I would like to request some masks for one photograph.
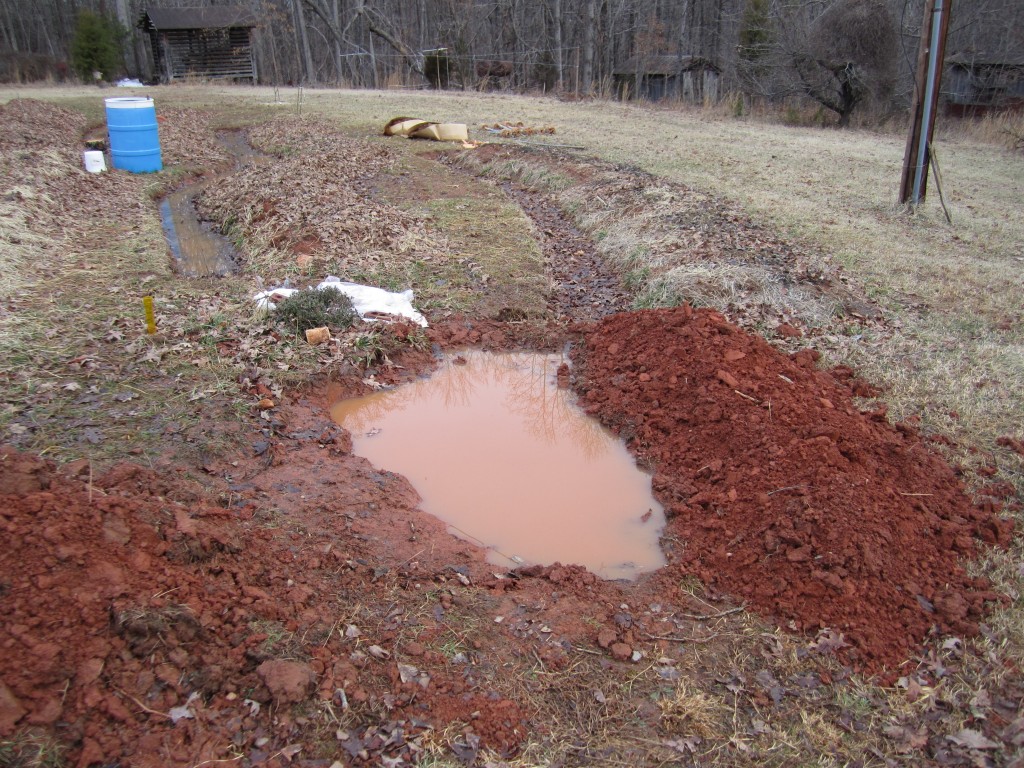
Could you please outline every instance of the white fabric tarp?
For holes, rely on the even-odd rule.
[[[411,305],[415,295],[412,290],[397,293],[374,287],[344,281],[334,276],[329,276],[315,288],[336,290],[348,296],[357,312],[364,321],[372,321],[381,320],[376,315],[403,316],[425,328],[428,321]],[[252,298],[259,310],[273,310],[278,302],[296,293],[297,289],[282,287],[272,289],[258,293]]]

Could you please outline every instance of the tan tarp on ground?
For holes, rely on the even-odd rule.
[[[384,128],[384,136],[401,136],[418,139],[427,139],[439,141],[468,142],[468,129],[466,124],[454,123],[438,123],[426,121],[417,118],[397,117],[389,121]]]

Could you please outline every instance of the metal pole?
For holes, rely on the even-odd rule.
[[[931,134],[932,123],[935,104],[934,96],[936,89],[939,64],[937,60],[939,49],[938,42],[941,16],[944,10],[943,5],[943,0],[936,0],[931,26],[931,41],[930,41],[921,127],[921,135],[928,138]],[[917,164],[911,198],[913,203],[917,204],[922,201],[924,196],[922,187],[926,181],[926,172],[928,155],[930,151],[930,141],[926,141],[918,152]]]
[[[927,0],[922,26],[921,49],[918,67],[917,87],[915,91],[914,115],[912,121],[905,157],[899,202],[917,205],[924,201],[926,192],[930,146],[934,129],[949,13],[952,0]]]

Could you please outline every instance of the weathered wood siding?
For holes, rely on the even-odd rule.
[[[257,75],[251,40],[251,30],[242,26],[224,29],[191,29],[151,30],[151,38],[156,68],[164,82],[168,82],[189,77],[249,79],[255,82]]]

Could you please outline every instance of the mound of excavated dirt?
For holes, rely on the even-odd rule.
[[[666,533],[682,542],[663,578],[677,579],[688,572],[789,628],[809,632],[827,628],[845,635],[849,657],[860,668],[876,672],[904,661],[933,625],[945,632],[974,634],[986,602],[999,599],[984,580],[968,578],[958,558],[976,556],[978,541],[993,545],[1007,541],[1010,525],[997,518],[991,505],[973,505],[949,465],[929,450],[911,425],[889,425],[884,410],[864,413],[854,408],[849,370],[833,376],[814,368],[815,354],[808,349],[789,358],[710,311],[680,309],[620,314],[606,319],[588,337],[579,359],[578,387],[585,408],[626,438],[641,459],[655,470],[654,487],[669,517]]]
[[[332,701],[338,712],[373,701],[383,714],[371,721],[355,721],[328,739],[355,764],[376,764],[384,756],[395,764],[410,765],[432,727],[472,722],[473,747],[512,752],[526,733],[521,706],[449,670],[440,654],[403,644],[404,662],[396,665],[394,636],[404,610],[388,615],[391,630],[342,624],[358,601],[386,605],[386,587],[374,588],[360,550],[318,544],[315,551],[297,534],[276,537],[273,527],[254,523],[250,505],[229,510],[209,504],[172,480],[136,466],[124,464],[89,482],[87,467],[79,466],[79,478],[57,473],[52,464],[0,448],[0,617],[0,739],[33,728],[52,729],[71,751],[71,765],[122,765],[149,768],[232,762],[242,750],[255,765],[282,765],[311,744],[299,741],[309,721],[289,715],[290,705]],[[430,668],[429,678],[411,663]]]
[[[0,133],[0,151],[11,150],[45,150],[77,148],[87,121],[81,113],[59,107],[50,103],[29,99],[15,99],[0,106],[0,125],[4,129]]]

